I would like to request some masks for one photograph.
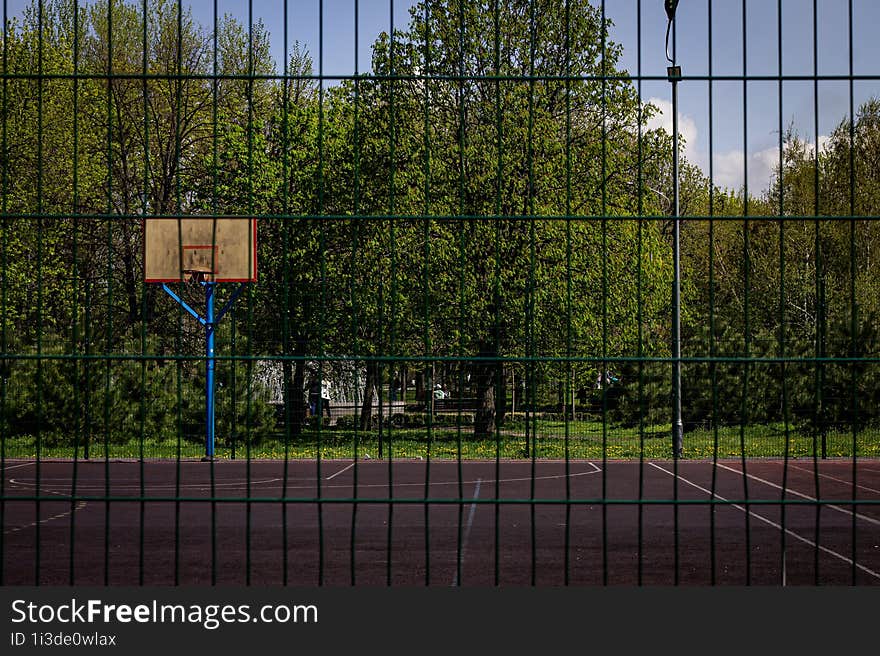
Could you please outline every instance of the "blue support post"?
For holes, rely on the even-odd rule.
[[[230,310],[245,288],[245,284],[240,284],[219,312],[215,316],[214,303],[215,282],[201,282],[205,289],[205,317],[201,316],[166,284],[162,284],[162,289],[189,314],[205,327],[206,341],[205,355],[206,361],[206,383],[205,387],[206,399],[205,422],[205,454],[202,461],[212,461],[214,457],[215,433],[215,326],[226,314]]]
[[[208,461],[213,459],[214,455],[215,429],[215,358],[214,353],[215,341],[214,292],[215,282],[205,282],[205,312],[206,348],[206,454],[203,460]]]

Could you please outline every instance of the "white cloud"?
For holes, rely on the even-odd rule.
[[[744,156],[742,150],[734,150],[727,152],[713,154],[713,181],[716,186],[737,191],[742,188],[744,177]],[[688,161],[699,166],[708,177],[709,173],[708,155],[698,148],[699,131],[695,120],[688,115],[679,113],[679,133],[684,141],[684,154]],[[762,190],[768,186],[770,173],[774,165],[774,154],[779,152],[773,148],[751,154],[749,160],[749,186],[751,194]],[[647,101],[659,110],[647,123],[648,129],[664,129],[667,133],[672,134],[672,105],[670,101],[661,98],[653,97]],[[760,185],[756,190],[755,183]]]
[[[713,181],[715,185],[723,188],[738,189],[742,186],[743,174],[743,163],[744,159],[742,150],[735,150],[727,153],[719,154],[715,154],[713,160],[714,167],[713,174]]]
[[[749,194],[755,197],[768,189],[775,175],[779,162],[779,146],[777,145],[762,150],[750,152],[748,160],[748,168]],[[745,177],[744,159],[743,150],[734,150],[726,152],[715,154],[713,158],[713,181],[716,186],[738,191],[742,188]],[[831,138],[821,134],[818,139],[820,152],[825,151]],[[808,156],[812,156],[814,149],[814,144],[807,142],[805,150]]]
[[[713,183],[719,187],[737,191],[742,189],[746,173],[744,153],[740,148],[713,154]],[[749,195],[757,196],[768,189],[779,162],[779,146],[775,145],[764,149],[750,152],[748,158]],[[709,176],[708,153],[700,147],[699,138],[700,134],[694,117],[679,112],[679,134],[684,142],[684,154],[688,161],[696,165]],[[647,123],[648,130],[661,128],[672,135],[672,101],[656,97],[652,97],[647,101],[659,110]],[[830,137],[821,134],[818,139],[820,152],[827,147]],[[806,150],[809,155],[813,153],[813,144],[808,142]]]
[[[831,137],[827,135],[819,135],[818,141],[819,145],[819,151],[820,153],[824,152],[827,148],[831,140]],[[814,152],[814,147],[813,143],[806,143],[806,152],[812,156]]]
[[[723,153],[715,154],[713,158],[713,181],[716,186],[738,191],[743,187],[745,176],[745,158],[742,150],[734,150]],[[779,161],[779,147],[772,147],[763,150],[751,152],[748,158],[749,195],[758,195],[769,187],[772,176]]]
[[[684,142],[685,149],[684,154],[688,160],[699,165],[701,161],[701,156],[697,148],[699,132],[695,121],[692,117],[679,112],[678,124],[679,134]],[[660,128],[664,129],[667,133],[672,134],[672,104],[669,100],[653,97],[647,101],[657,107],[659,111],[647,122],[647,128],[652,130]]]

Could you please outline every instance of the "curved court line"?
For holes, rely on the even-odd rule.
[[[430,481],[429,486],[468,485],[479,483],[508,483],[528,481],[554,480],[592,475],[603,472],[601,468],[593,462],[587,462],[593,469],[589,471],[538,476],[529,476],[495,479],[480,478],[472,480]],[[193,483],[179,486],[172,484],[144,485],[145,492],[168,490],[187,490],[208,491],[212,489],[210,484]],[[220,488],[234,490],[245,490],[248,484],[246,478],[240,480],[214,484],[214,489]],[[111,491],[141,491],[140,483],[122,483],[111,484]],[[68,488],[73,479],[55,478],[41,479],[41,488],[45,488],[47,480],[56,487]],[[318,479],[307,479],[309,485],[303,485],[304,480],[300,478],[294,482],[301,484],[294,484],[288,479],[286,489],[291,490],[311,488]],[[76,489],[81,491],[96,490],[104,491],[106,487],[105,483],[97,484],[79,483]],[[251,480],[250,485],[268,486],[274,483],[282,483],[284,479],[279,477],[265,479]],[[25,489],[36,489],[35,481],[10,479],[10,483]],[[377,483],[358,483],[358,488],[388,488],[388,481]],[[424,487],[425,481],[407,482],[395,482],[394,487]],[[322,485],[322,490],[333,489],[348,489],[352,487],[351,483],[345,484]],[[354,463],[331,476],[331,478],[353,467]],[[387,463],[375,461],[369,463],[387,467]],[[53,490],[51,494],[65,494]],[[362,466],[367,463],[357,463]]]
[[[852,487],[852,482],[819,472],[818,475],[824,478],[845,484]],[[805,468],[799,467],[790,463],[788,466],[794,469],[815,475],[816,471]],[[868,487],[860,484],[856,484],[856,487],[874,493],[880,494],[880,490]]]
[[[61,513],[33,522],[4,530],[3,535],[9,535],[37,526],[37,524],[47,524],[51,521],[62,519],[71,516],[75,513],[80,511],[88,505],[88,501],[80,500],[73,508]],[[45,490],[46,493],[58,496],[64,496],[62,493],[51,490]],[[9,484],[21,487],[14,479],[10,479]],[[36,489],[35,485],[31,488],[24,489]]]
[[[430,486],[438,485],[466,485],[488,483],[504,483],[528,481],[549,480],[572,478],[601,473],[602,469],[592,462],[588,462],[594,469],[589,471],[565,474],[538,476],[528,476],[511,478],[495,479],[478,478],[469,480],[433,481],[428,482]],[[394,481],[394,487],[410,487],[415,486],[424,487],[425,481],[420,481],[409,483],[403,483]],[[369,488],[379,487],[388,488],[388,481],[380,483],[358,483],[358,487]],[[323,489],[352,488],[351,484],[333,485],[322,486]],[[387,463],[376,462],[381,464],[387,467]]]
[[[19,468],[35,464],[35,461],[30,461],[22,463],[7,466],[3,467],[3,471],[7,471],[13,469]]]
[[[212,487],[210,483],[194,483],[178,485],[162,483],[155,485],[147,484],[143,486],[145,491],[162,490],[210,490]],[[141,483],[114,483],[110,486],[111,492],[133,490],[140,491]],[[213,488],[238,488],[243,489],[247,487],[248,483],[247,479],[221,483],[214,483]],[[55,478],[41,480],[41,488],[44,488],[44,482],[48,480],[56,488],[61,487],[66,489],[73,479]],[[90,490],[105,490],[108,486],[104,483],[97,484],[81,483],[77,485],[77,491]],[[24,489],[36,489],[36,481],[22,481],[18,479],[10,479],[9,483]],[[249,485],[265,485],[282,481],[282,478],[276,478],[251,480]],[[48,493],[61,495],[66,493],[46,489]]]
[[[79,501],[73,509],[43,519],[38,522],[35,521],[28,524],[19,526],[5,530],[3,534],[8,535],[24,530],[35,527],[38,524],[48,524],[50,521],[62,519],[72,515],[74,513],[78,512],[87,506],[89,502],[83,501]]]
[[[853,562],[850,558],[804,537],[790,529],[784,528],[779,524],[739,504],[730,504],[735,508],[752,516],[759,520],[812,547],[828,554],[850,565],[855,567],[880,580],[880,574],[861,564]],[[683,477],[678,473],[672,472],[650,461],[648,464],[665,473],[681,481],[706,493],[712,498],[727,502],[729,500]]]

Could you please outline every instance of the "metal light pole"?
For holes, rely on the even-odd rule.
[[[681,77],[681,67],[676,65],[675,16],[678,0],[665,0],[664,4],[668,19],[667,34],[667,58],[671,65],[666,69],[672,89],[673,159],[673,278],[672,301],[672,391],[673,413],[672,430],[673,456],[676,460],[682,456],[683,430],[681,396],[681,311],[680,278],[679,155],[678,112],[678,83]],[[669,41],[670,29],[672,33],[672,58],[669,57]]]

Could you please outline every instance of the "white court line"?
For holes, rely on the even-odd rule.
[[[34,462],[24,462],[26,463],[22,463],[5,467],[4,466],[3,470],[6,471],[35,464]]]
[[[147,492],[163,490],[212,490],[211,484],[184,484],[178,486],[172,483],[156,485],[144,481],[144,487]],[[212,488],[239,488],[244,489],[249,482],[251,486],[258,485],[266,485],[283,480],[277,477],[268,479],[259,479],[248,481],[244,479],[232,482],[220,483],[215,483]],[[41,479],[41,488],[53,494],[64,494],[64,492],[52,491],[47,486],[61,487],[66,490],[72,483],[72,479],[57,478]],[[128,491],[132,490],[139,491],[141,487],[141,482],[119,483],[111,481],[111,491]],[[97,483],[84,483],[78,480],[76,488],[80,492],[91,490],[105,490],[107,485],[103,482]],[[12,478],[9,483],[25,489],[36,489],[36,480],[26,481]]]
[[[853,566],[880,580],[880,574],[858,563],[854,563],[851,559],[796,533],[790,529],[785,529],[777,523],[738,504],[730,504],[734,507],[779,530],[783,530],[788,535],[814,548],[824,552]],[[727,502],[727,499],[689,480],[654,463],[650,461],[648,464],[665,473],[707,494],[712,498]],[[739,473],[735,470],[730,470]]]
[[[459,563],[464,561],[465,552],[467,547],[469,537],[473,523],[475,513],[477,504],[474,502],[479,498],[481,481],[478,477],[476,484],[472,502],[469,508],[469,513],[465,530],[460,557],[459,561],[456,564],[455,572],[451,586],[454,587],[458,585],[458,575]]]
[[[593,467],[593,471],[585,471],[575,473],[539,476],[527,476],[514,478],[488,479],[477,478],[476,480],[469,480],[431,481],[430,486],[443,486],[476,484],[480,482],[493,483],[497,482],[501,483],[518,482],[524,481],[553,480],[567,478],[572,478],[595,474],[602,472],[601,468],[592,462],[586,462]],[[425,483],[422,481],[410,483],[402,483],[395,481],[394,483],[395,487],[409,487],[416,486],[423,487]],[[388,483],[386,482],[375,484],[359,484],[359,487],[370,488],[387,488]],[[382,461],[372,461],[377,465],[383,465],[387,467],[387,463]],[[325,486],[324,489],[331,489],[335,487],[350,487],[350,485],[338,486]],[[456,464],[454,461],[448,464]],[[440,464],[436,462],[431,464]]]
[[[787,493],[815,502],[819,501],[817,498],[786,488],[761,478],[752,474],[748,474],[720,463],[716,463],[717,466],[739,475],[744,475],[751,479]],[[848,510],[835,504],[823,502],[824,506],[847,515],[852,516],[875,525],[880,526],[880,519],[878,519]]]
[[[84,501],[80,501],[73,509],[41,520],[38,522],[34,521],[29,524],[8,529],[3,532],[4,535],[10,535],[26,529],[35,527],[38,524],[46,524],[51,521],[61,519],[81,510],[86,507],[88,502]]]
[[[852,482],[819,472],[818,476],[842,483],[852,487]],[[796,466],[796,465],[789,463],[788,466],[794,469],[812,474],[817,473],[813,470]],[[856,487],[870,492],[880,494],[880,490],[871,488],[857,483]]]
[[[71,509],[47,518],[27,524],[7,529],[3,533],[3,535],[10,535],[26,529],[35,527],[39,524],[46,524],[51,521],[61,519],[70,516],[86,507],[89,502],[81,500]],[[63,494],[52,490],[45,490],[46,493],[58,496],[63,496]],[[22,487],[14,479],[10,479],[9,483],[14,486]],[[22,465],[17,466],[24,466],[31,463],[26,463]],[[34,490],[36,486],[32,486]]]
[[[568,478],[576,478],[601,473],[602,469],[592,461],[584,463],[592,466],[591,470],[540,476],[526,476],[510,478],[466,480],[430,481],[431,486],[452,486],[474,484],[479,480],[485,483],[508,483],[528,481],[554,480]],[[152,485],[146,482],[147,492],[166,490],[211,490],[210,484],[186,484],[178,486],[171,484]],[[50,479],[41,479],[41,487],[52,486],[58,488],[69,488],[72,478],[52,478]],[[112,489],[117,491],[140,490],[140,482],[125,483],[112,483]],[[77,486],[78,491],[98,490],[102,491],[106,488],[103,482],[91,484],[78,481]],[[214,488],[244,488],[247,481],[242,479],[237,481],[214,484]],[[268,486],[274,483],[280,483],[283,479],[279,477],[251,480],[250,485]],[[27,489],[33,489],[37,486],[35,480],[10,479],[10,482]],[[388,482],[380,483],[359,483],[358,487],[365,489],[376,488],[387,489]],[[394,487],[424,487],[424,481],[408,483],[394,481]],[[316,479],[309,479],[309,485],[288,485],[286,490],[311,489]],[[350,483],[330,485],[322,485],[322,490],[352,488]],[[371,465],[387,467],[387,461],[374,460],[369,463],[358,461],[360,467]],[[433,465],[442,464],[433,461]],[[305,482],[300,478],[297,482]],[[353,463],[345,469],[352,467]]]
[[[325,478],[325,480],[330,480],[354,467],[356,463],[352,462],[352,463],[333,474]]]

